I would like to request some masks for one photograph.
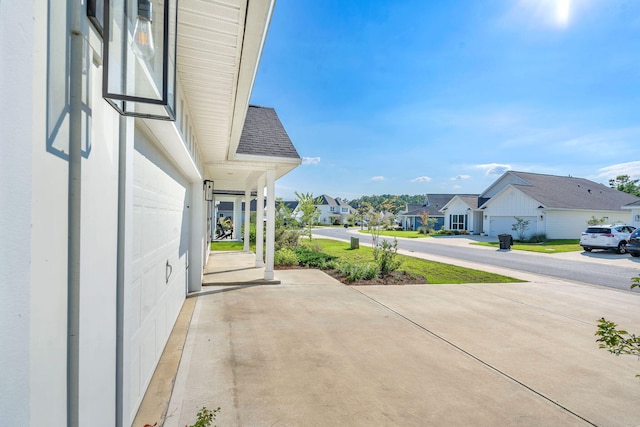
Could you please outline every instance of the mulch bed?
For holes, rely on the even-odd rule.
[[[362,280],[355,282],[346,281],[344,276],[335,270],[321,270],[339,281],[347,285],[352,286],[383,285],[397,285],[429,284],[426,278],[413,275],[411,275],[403,271],[398,271],[392,272],[386,279],[379,278],[368,280]],[[276,266],[275,270],[298,269],[303,269],[308,267],[300,266]]]

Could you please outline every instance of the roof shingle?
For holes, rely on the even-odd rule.
[[[269,107],[249,106],[237,152],[239,154],[299,159],[300,157],[278,117],[274,109]]]

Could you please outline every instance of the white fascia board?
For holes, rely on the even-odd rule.
[[[242,44],[242,54],[240,62],[231,127],[230,142],[227,155],[227,159],[235,159],[247,112],[260,61],[267,35],[275,5],[275,0],[253,0],[247,2],[247,7]]]

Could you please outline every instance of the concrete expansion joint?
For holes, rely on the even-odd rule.
[[[377,300],[354,287],[348,287],[349,289],[360,294],[374,303],[404,320],[426,333],[441,341],[476,361],[505,378],[517,384],[532,393],[556,406],[560,409],[585,422],[590,425],[598,427],[598,425],[575,412],[562,404],[505,372],[493,365],[445,338],[416,321],[402,314],[385,304]]]

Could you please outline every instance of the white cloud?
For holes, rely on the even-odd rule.
[[[385,178],[382,176],[375,176],[370,179],[373,181],[383,181]]]
[[[485,170],[485,176],[494,175],[500,175],[507,171],[512,170],[511,165],[505,164],[500,164],[493,163],[487,164],[476,165],[477,168]]]
[[[469,175],[459,175],[457,176],[449,179],[453,181],[460,180],[465,180],[471,178],[471,176]]]
[[[432,179],[430,177],[426,176],[421,176],[411,180],[411,182],[415,183],[417,182],[421,183],[422,182],[430,182]]]
[[[319,164],[321,159],[319,158],[321,157],[303,157],[302,160],[302,164],[313,164],[311,165]]]
[[[633,161],[631,162],[616,164],[604,167],[599,169],[597,177],[599,178],[612,179],[620,175],[629,175],[632,179],[636,179],[640,178],[640,161]]]

